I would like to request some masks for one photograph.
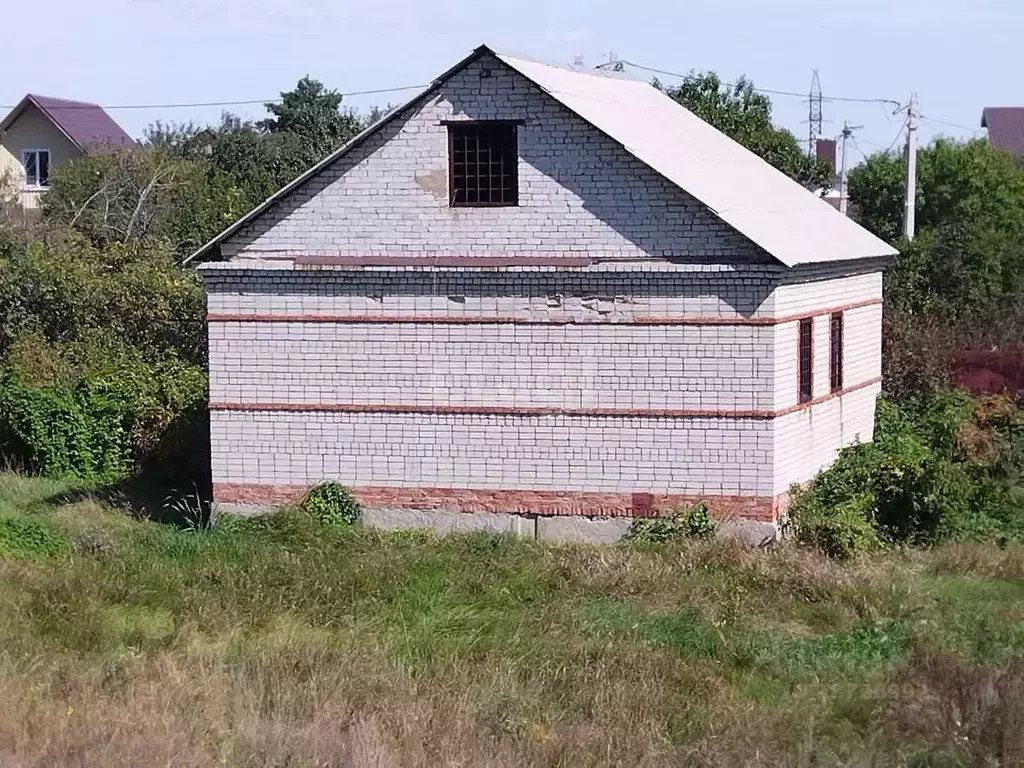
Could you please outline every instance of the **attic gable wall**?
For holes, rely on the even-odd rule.
[[[628,258],[673,257],[712,263],[773,263],[772,259],[690,197],[493,56],[484,56],[454,75],[432,94],[408,109],[223,243],[224,256],[260,257],[350,254],[482,254],[527,255],[569,253]],[[448,133],[443,121],[454,120],[519,120],[519,206],[502,208],[450,208],[448,202]]]

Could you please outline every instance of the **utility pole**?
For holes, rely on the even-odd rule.
[[[916,191],[917,143],[918,119],[919,107],[916,93],[912,93],[908,112],[906,154],[906,170],[905,205],[903,234],[909,240],[913,240],[915,233]]]
[[[847,215],[848,207],[847,160],[847,147],[848,139],[852,136],[854,131],[864,126],[851,126],[845,121],[841,136],[842,140],[841,154],[840,185],[840,211],[843,215]]]

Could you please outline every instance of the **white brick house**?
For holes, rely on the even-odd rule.
[[[882,270],[893,249],[650,86],[619,75],[550,66],[480,48],[409,101],[197,251],[208,293],[212,465],[214,501],[230,506],[265,506],[292,500],[323,478],[344,482],[381,520],[489,520],[550,533],[568,516],[627,518],[669,512],[682,504],[705,499],[715,513],[775,522],[792,484],[809,480],[832,461],[840,447],[872,438],[874,401],[880,389]]]

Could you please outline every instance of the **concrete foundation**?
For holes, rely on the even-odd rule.
[[[441,535],[457,532],[485,531],[496,533],[506,533],[528,538],[536,538],[536,519],[514,514],[481,512],[463,513],[439,510],[421,511],[394,509],[364,509],[361,517],[360,524],[385,530],[426,529]]]
[[[538,516],[485,512],[463,513],[440,510],[416,510],[365,508],[359,524],[384,530],[429,530],[441,536],[453,533],[480,531],[511,535],[555,543],[579,542],[597,544],[614,544],[628,535],[635,519],[627,517]],[[764,546],[779,538],[779,530],[775,524],[742,519],[733,519],[718,523],[716,529],[717,535],[738,539],[752,547]],[[272,512],[274,508],[242,505],[218,504],[217,513],[250,516]]]
[[[633,522],[632,518],[567,517],[540,517],[536,518],[537,528],[536,539],[553,542],[586,542],[600,544],[609,544],[617,542],[628,534]]]

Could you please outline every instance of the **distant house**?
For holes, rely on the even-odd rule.
[[[995,149],[1005,151],[1017,156],[1024,157],[1024,107],[988,107],[983,110],[981,127],[987,129],[990,146]]]
[[[88,153],[133,145],[135,141],[97,104],[28,94],[0,123],[0,177],[7,176],[25,208],[37,208],[39,195],[48,188],[50,171],[65,161]]]
[[[882,271],[894,250],[818,197],[645,82],[614,73],[550,65],[480,47],[404,105],[249,212],[189,258],[200,261],[208,298],[213,498],[221,507],[256,508],[293,501],[324,478],[349,485],[371,523],[388,526],[486,527],[548,538],[619,536],[635,517],[662,515],[701,500],[716,514],[773,533],[792,484],[808,482],[846,446],[871,439],[881,372]]]

